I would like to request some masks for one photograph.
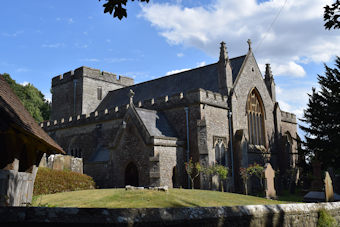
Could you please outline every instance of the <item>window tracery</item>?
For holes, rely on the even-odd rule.
[[[264,118],[264,112],[261,98],[258,93],[256,89],[254,88],[251,92],[248,97],[247,104],[247,108],[248,128],[249,142],[250,144],[259,145],[265,145],[265,141]]]

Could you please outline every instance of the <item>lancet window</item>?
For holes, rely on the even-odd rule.
[[[265,145],[265,139],[264,114],[263,103],[256,89],[253,89],[249,95],[248,97],[247,104],[247,109],[248,127],[249,143],[255,145]]]

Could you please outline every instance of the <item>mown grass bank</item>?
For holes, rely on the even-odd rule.
[[[271,204],[280,204],[286,202],[238,194],[204,190],[171,189],[167,192],[143,189],[145,190],[106,189],[95,189],[93,190],[86,190],[35,196],[32,205],[37,206],[73,207],[86,208],[84,207],[93,208],[154,208],[177,207],[194,207],[199,206],[203,207],[224,206],[249,205],[257,205],[262,204],[266,205]]]

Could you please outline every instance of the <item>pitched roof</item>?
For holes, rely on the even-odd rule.
[[[162,112],[140,108],[135,108],[137,113],[151,136],[160,136],[173,137],[177,137],[176,133],[175,132],[170,125],[165,116]]]
[[[0,111],[5,113],[5,118],[0,120],[5,120],[9,123],[14,125],[21,129],[25,132],[29,134],[38,139],[46,145],[52,148],[60,153],[64,153],[63,149],[43,130],[34,119],[26,109],[17,96],[10,87],[8,83],[7,83],[2,75],[0,75]]]
[[[110,91],[97,108],[100,111],[107,109],[114,106],[118,106],[128,104],[129,100],[127,94],[131,88],[135,93],[134,100],[141,101],[164,96],[170,96],[181,92],[185,92],[199,88],[215,92],[219,92],[218,79],[218,63],[212,64],[182,72],[166,76],[119,89]],[[246,55],[230,59],[233,81],[235,81]]]

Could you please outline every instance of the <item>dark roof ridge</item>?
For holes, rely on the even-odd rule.
[[[183,71],[168,75],[163,76],[153,79],[145,81],[132,85],[124,87],[110,91],[108,92],[112,92],[115,91],[129,87],[130,88],[146,83],[153,81],[159,80],[164,78],[178,75],[184,73],[200,69],[217,64],[219,63],[217,62],[206,65],[202,66],[201,66],[194,68]],[[237,57],[229,58],[229,60],[233,60],[244,57],[247,55],[242,55]]]

